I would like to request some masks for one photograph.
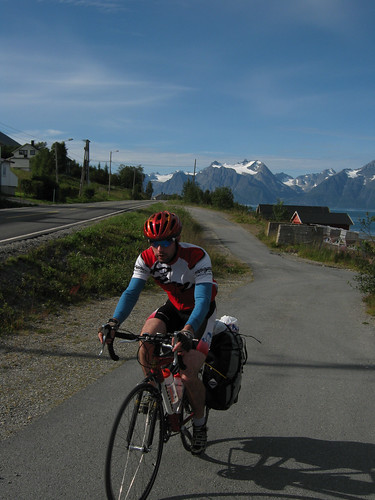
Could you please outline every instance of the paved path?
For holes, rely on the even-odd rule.
[[[255,276],[252,282],[219,299],[219,314],[231,314],[238,317],[242,332],[256,336],[263,344],[247,339],[249,356],[239,403],[226,412],[211,412],[209,423],[209,446],[205,456],[198,458],[187,455],[176,438],[166,445],[160,472],[150,498],[176,500],[211,498],[226,499],[359,499],[375,499],[375,459],[374,428],[375,400],[374,325],[365,314],[359,293],[347,283],[354,277],[351,272],[312,264],[273,253],[241,227],[232,224],[216,213],[192,209],[193,214],[203,214],[205,223],[237,257],[251,265]],[[109,432],[106,423],[112,420],[121,399],[140,376],[135,362],[129,362],[73,397],[14,437],[1,444],[0,498],[22,500],[51,499],[104,499],[103,473],[105,448]]]

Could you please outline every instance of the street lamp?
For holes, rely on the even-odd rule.
[[[58,161],[57,146],[57,142],[55,142],[55,160],[56,178],[56,184],[58,184]],[[62,141],[62,143],[63,143],[74,140],[73,138],[70,138],[65,141]]]
[[[111,181],[111,169],[112,157],[112,153],[119,152],[119,150],[114,150],[116,151],[110,151],[110,157],[109,174],[108,191],[108,196],[110,195]]]

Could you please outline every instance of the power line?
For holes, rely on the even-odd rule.
[[[0,121],[0,125],[1,125],[7,128],[8,129],[12,130],[16,132],[32,138],[34,139],[36,138],[38,141],[43,142],[45,141],[41,139],[36,137],[34,136],[36,135],[31,135],[12,126],[4,123]]]

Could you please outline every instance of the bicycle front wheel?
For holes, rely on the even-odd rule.
[[[140,500],[146,499],[150,492],[156,477],[162,456],[164,428],[163,409],[160,394],[154,387],[147,383],[143,383],[133,389],[123,403],[116,417],[111,434],[106,457],[105,478],[107,495],[108,499],[113,500],[135,499]]]

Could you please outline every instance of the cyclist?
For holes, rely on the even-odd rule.
[[[114,330],[127,318],[135,305],[147,280],[150,276],[166,291],[168,298],[166,302],[149,316],[142,329],[141,334],[146,333],[152,334],[179,331],[174,351],[180,352],[186,368],[180,371],[194,414],[192,452],[196,456],[204,451],[207,443],[207,431],[205,413],[205,388],[198,375],[208,353],[211,341],[216,315],[215,297],[217,292],[217,285],[213,278],[211,260],[206,251],[198,246],[180,241],[182,226],[180,219],[176,214],[168,211],[162,211],[149,216],[144,225],[144,235],[149,240],[150,246],[138,256],[130,283],[120,298],[113,316],[108,322]],[[140,351],[140,360],[145,374],[149,368],[150,347]],[[102,335],[99,331],[99,339],[103,341]]]

